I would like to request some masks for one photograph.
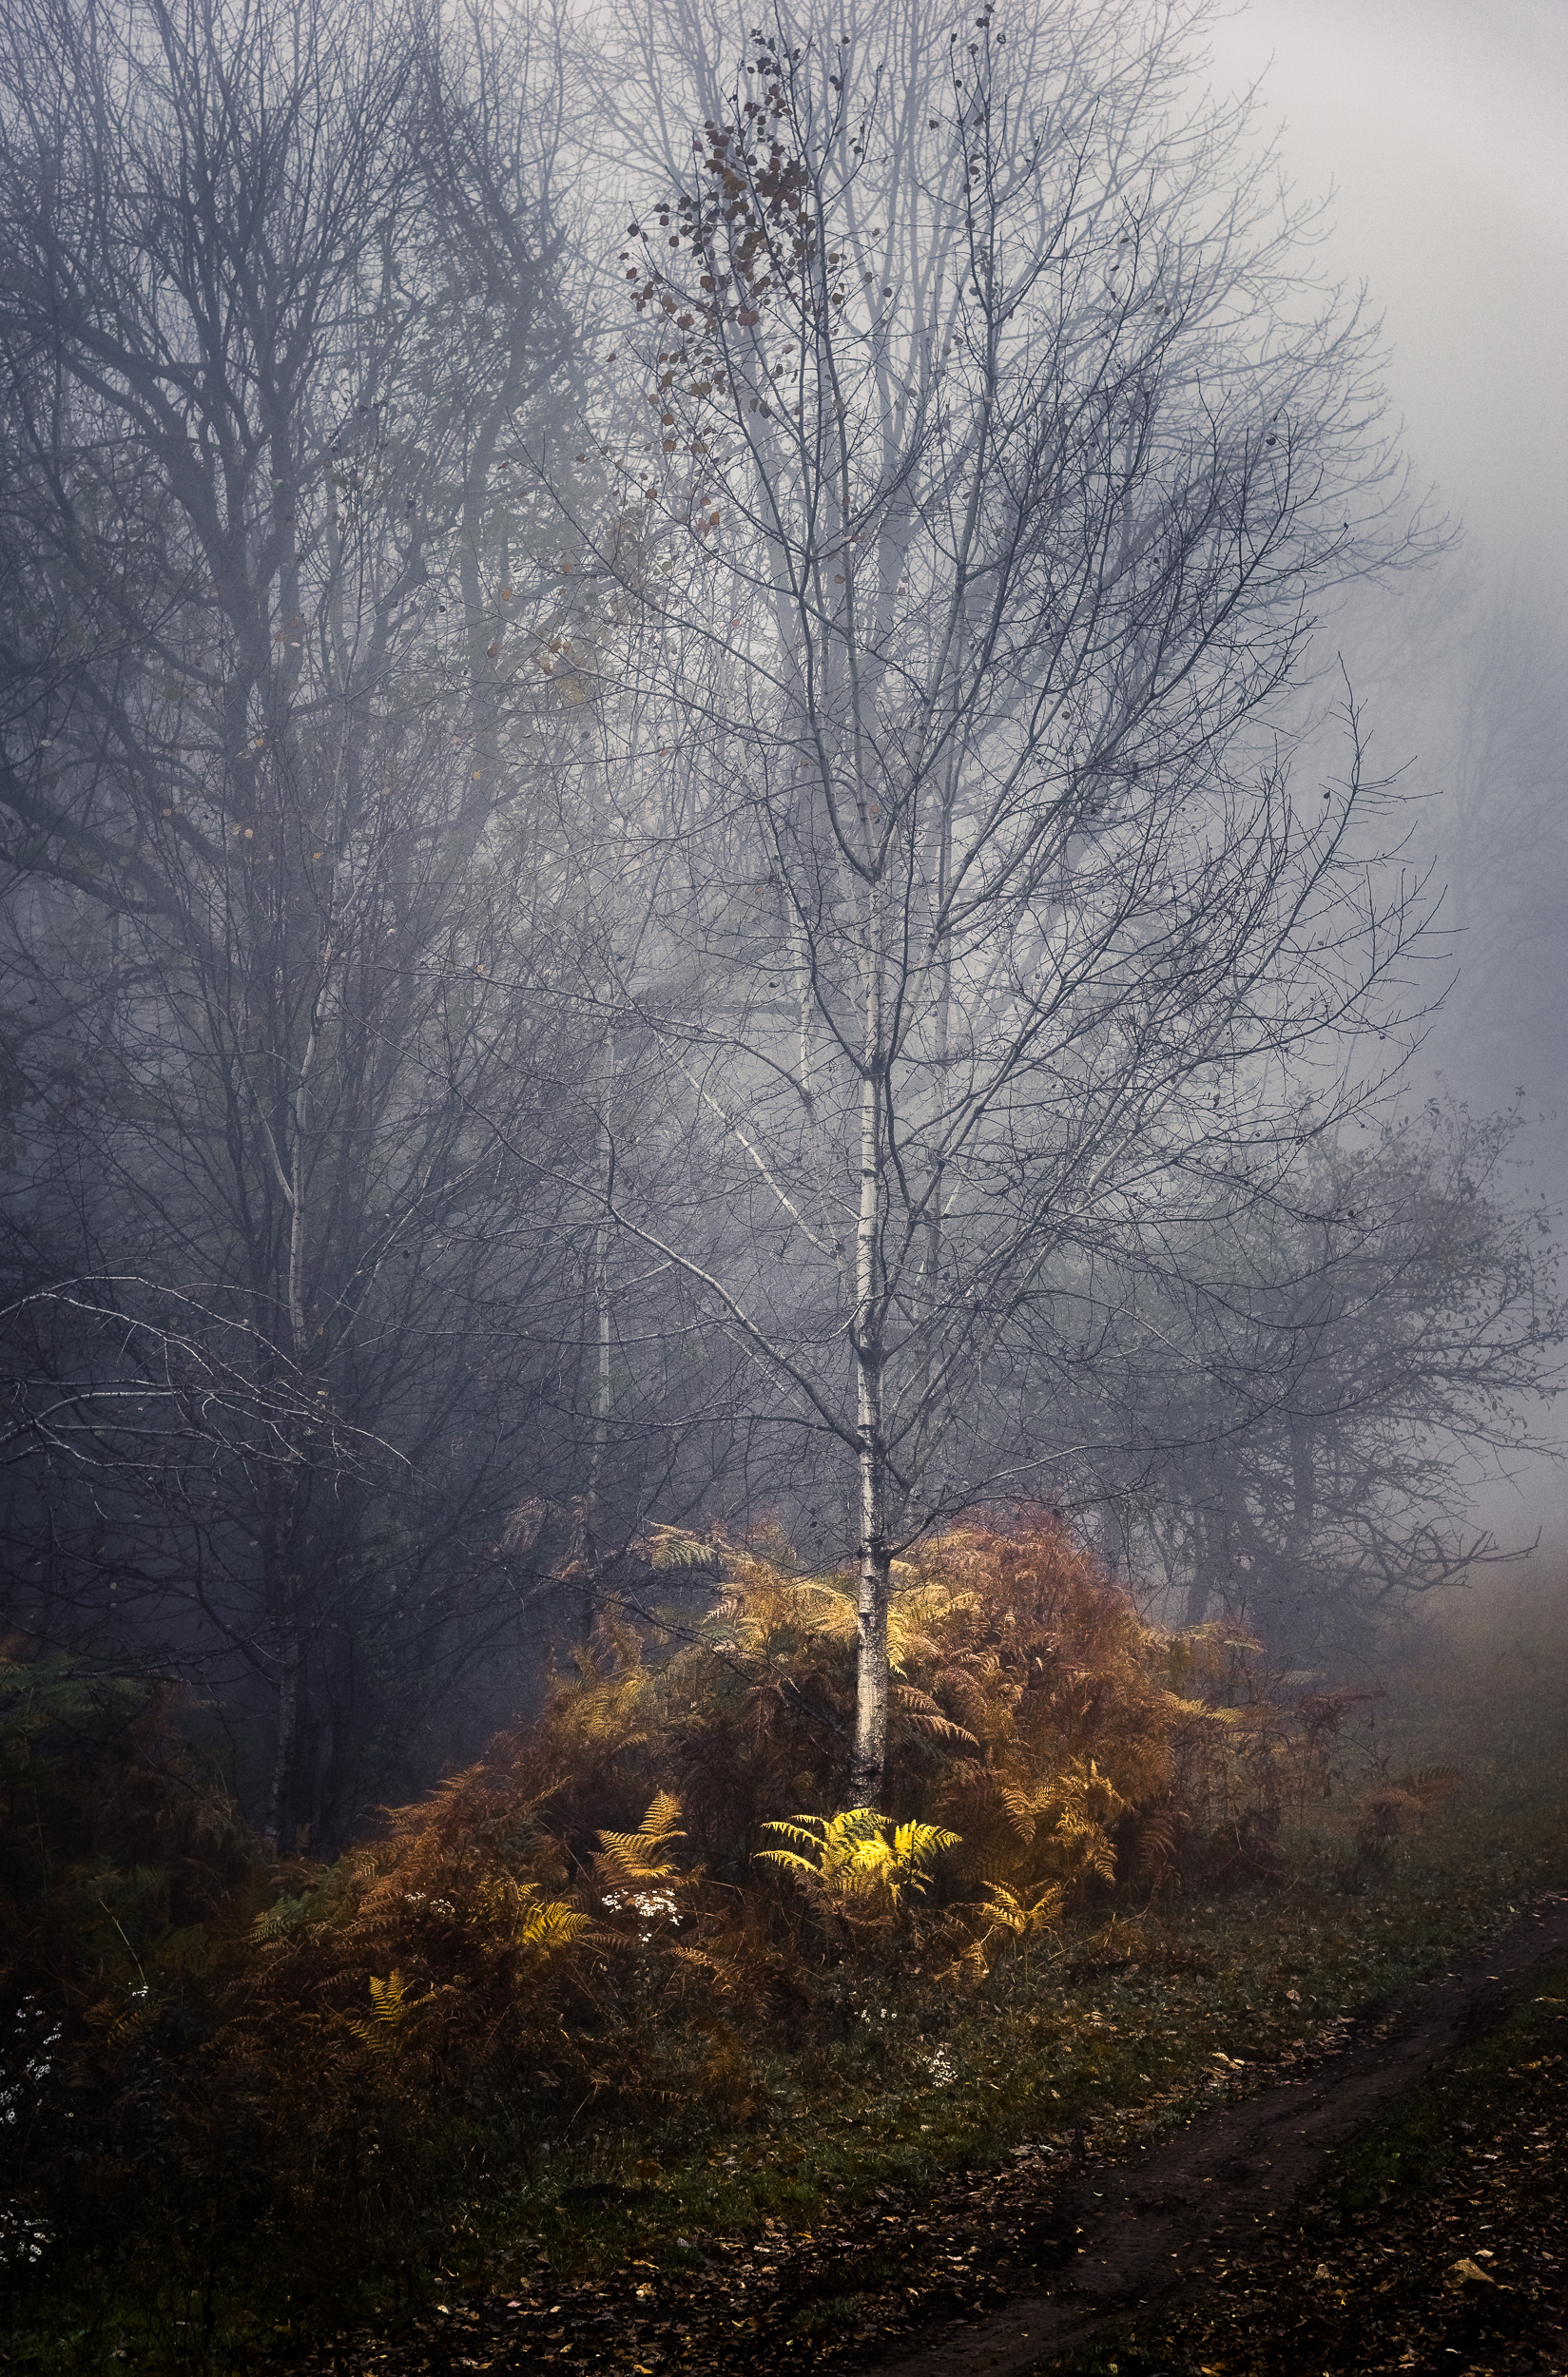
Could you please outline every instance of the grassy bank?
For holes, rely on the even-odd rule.
[[[559,2058],[507,2125],[480,2116],[450,2134],[407,2249],[394,2268],[297,2271],[262,2218],[203,2265],[201,2236],[166,2234],[131,2258],[111,2232],[65,2256],[14,2227],[6,2242],[10,2365],[54,2371],[302,2366],[322,2335],[373,2328],[394,2346],[412,2322],[455,2323],[476,2303],[505,2306],[522,2365],[568,2341],[581,2366],[613,2303],[663,2311],[665,2361],[723,2365],[694,2309],[723,2282],[765,2286],[768,2252],[877,2222],[909,2231],[923,2203],[1030,2151],[1040,2160],[1104,2153],[1326,2051],[1342,2015],[1449,1965],[1539,1891],[1568,1884],[1568,1721],[1556,1682],[1568,1668],[1563,1595],[1543,1584],[1455,1612],[1388,1678],[1386,1696],[1346,1710],[1313,1789],[1285,1802],[1268,1863],[1132,1903],[1087,1904],[967,1981],[946,1950],[838,1959],[807,1975],[800,2019],[751,2019],[744,2000],[684,2001],[677,2040],[668,2004],[648,1998],[648,2026],[669,2029],[661,2090],[643,2085],[634,2118],[618,2092],[563,2085],[614,2047],[583,2024],[586,2000],[561,2005]],[[854,2286],[821,2288],[794,2346],[823,2362],[866,2347],[890,2311],[862,2251]],[[1343,2185],[1384,2187],[1389,2152],[1409,2159],[1401,2186],[1426,2167],[1412,2146],[1372,2147]],[[984,2299],[983,2270],[959,2266],[942,2277],[952,2306]],[[635,1955],[621,1967],[627,2022],[637,2020]],[[1401,1786],[1440,1767],[1451,1772],[1426,1793]]]
[[[799,2054],[755,2056],[756,2111],[745,2123],[692,2144],[686,2110],[630,2138],[609,2129],[540,2141],[535,2172],[471,2200],[469,2245],[446,2257],[449,2276],[474,2286],[506,2274],[508,2232],[517,2225],[564,2275],[599,2270],[632,2239],[656,2247],[683,2234],[754,2231],[769,2218],[809,2224],[830,2207],[874,2198],[879,2188],[917,2193],[957,2169],[1004,2156],[1025,2137],[1085,2138],[1096,2152],[1185,2117],[1193,2106],[1326,2051],[1340,2017],[1441,1970],[1486,1940],[1528,1899],[1568,1879],[1568,1580],[1552,1578],[1446,1610],[1339,1736],[1331,1798],[1291,1807],[1281,1831],[1281,1869],[1266,1883],[1079,1924],[993,1973],[981,1991],[956,1991],[916,1972],[845,1991],[843,2039]],[[1456,1780],[1429,1810],[1394,1806],[1367,1820],[1392,1777],[1452,1767]]]

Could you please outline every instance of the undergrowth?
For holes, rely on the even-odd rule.
[[[1508,1673],[1500,1725],[1479,1672],[1491,1651],[1431,1649],[1389,1700],[1269,1681],[1261,1646],[1218,1627],[1174,1637],[1150,1628],[1052,1523],[955,1534],[907,1565],[895,1605],[896,1721],[887,1806],[877,1817],[836,1807],[840,1730],[853,1686],[849,1580],[796,1575],[785,1549],[662,1536],[652,1550],[686,1594],[664,1611],[620,1614],[555,1682],[540,1717],[331,1866],[272,1861],[182,1740],[169,1695],[15,1655],[0,1710],[7,1809],[0,2128],[10,2203],[0,2242],[14,2359],[42,2367],[239,2366],[317,2331],[462,2290],[533,2289],[637,2258],[676,2266],[716,2236],[818,2223],[882,2191],[903,2197],[1036,2137],[1102,2151],[1329,2043],[1338,2015],[1442,1964],[1516,1901],[1568,1875],[1549,1599]]]

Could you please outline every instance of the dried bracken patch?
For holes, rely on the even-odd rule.
[[[1270,1691],[1255,1643],[1212,1628],[1174,1636],[1149,1627],[1054,1520],[1027,1514],[923,1546],[900,1574],[892,1616],[900,1710],[884,1808],[844,1810],[831,1747],[853,1682],[846,1579],[798,1573],[784,1546],[661,1536],[643,1607],[619,1609],[552,1685],[539,1716],[331,1865],[272,1858],[190,1749],[168,1695],[13,1657],[0,1709],[8,1799],[3,1997],[11,2283],[85,2333],[184,2337],[195,2313],[223,2352],[287,2303],[291,2352],[305,2332],[497,2274],[525,2313],[529,2235],[549,2257],[551,2300],[608,2280],[640,2238],[658,2268],[775,2223],[777,2247],[856,2284],[809,2298],[812,2335],[853,2335],[886,2291],[851,2234],[859,2205],[892,2196],[875,2235],[955,2188],[996,2192],[995,2165],[1031,2140],[1026,2176],[1114,2146],[1128,2119],[1157,2122],[1325,2051],[1324,2028],[1389,1961],[1378,1901],[1454,1783],[1449,1768],[1374,1757],[1361,1790],[1347,1787],[1347,1696]],[[951,2258],[903,2290],[972,2281]],[[1315,1844],[1301,1819],[1329,1804],[1338,1833]]]

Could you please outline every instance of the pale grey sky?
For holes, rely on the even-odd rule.
[[[1336,275],[1367,281],[1395,350],[1389,380],[1417,461],[1466,524],[1489,569],[1515,563],[1561,589],[1568,567],[1568,0],[1251,0],[1214,34],[1215,80],[1236,87],[1262,73],[1268,121],[1285,127],[1285,161],[1304,193],[1337,187],[1330,258]]]
[[[1213,80],[1233,89],[1262,75],[1265,122],[1283,130],[1283,160],[1303,195],[1336,189],[1327,259],[1335,277],[1366,281],[1392,345],[1389,384],[1417,470],[1466,529],[1456,570],[1474,599],[1434,673],[1414,651],[1370,694],[1385,758],[1412,757],[1412,781],[1439,796],[1417,841],[1437,851],[1439,877],[1459,891],[1462,863],[1450,786],[1465,720],[1467,665],[1485,668],[1510,621],[1532,654],[1524,682],[1565,672],[1560,623],[1568,616],[1568,0],[1252,0],[1214,31]],[[1562,879],[1568,791],[1559,752],[1538,821],[1543,840],[1495,857],[1493,905],[1455,944],[1462,978],[1412,1075],[1412,1089],[1457,1088],[1483,1109],[1505,1106],[1517,1078],[1527,1085],[1529,1108],[1551,1118],[1530,1136],[1537,1162],[1520,1188],[1561,1203],[1568,1135],[1567,931],[1531,935],[1526,960],[1509,969],[1508,944]],[[1527,1461],[1512,1492],[1497,1486],[1480,1497],[1479,1515],[1510,1545],[1542,1528],[1549,1545],[1568,1545],[1568,1469]],[[1511,808],[1504,786],[1494,809],[1494,833]],[[1552,742],[1549,691],[1537,739]]]

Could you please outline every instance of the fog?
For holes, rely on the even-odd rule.
[[[1365,1657],[1389,1605],[1463,1578],[1478,1549],[1565,1532],[1540,1418],[1568,1322],[1551,1254],[1567,1150],[1568,802],[1563,802],[1565,27],[1547,7],[1020,8],[957,27],[926,6],[802,0],[787,40],[706,0],[534,26],[302,0],[184,18],[185,77],[134,8],[109,59],[85,0],[24,0],[0,29],[0,197],[20,259],[0,291],[0,921],[10,1619],[48,1650],[182,1669],[222,1712],[246,1795],[281,1841],[423,1782],[537,1693],[542,1653],[667,1590],[699,1596],[762,1528],[855,1601],[854,1804],[879,1801],[897,1562],[976,1510],[1042,1506],[1178,1621],[1254,1624],[1293,1672]],[[210,225],[179,159],[222,159]]]
[[[1437,586],[1384,603],[1350,655],[1372,709],[1382,765],[1408,765],[1410,787],[1431,802],[1416,831],[1437,853],[1459,977],[1426,1050],[1426,1070],[1476,1102],[1499,1103],[1522,1087],[1527,1107],[1556,1119],[1535,1143],[1540,1162],[1560,1168],[1568,1106],[1568,1039],[1559,1029],[1568,941],[1554,937],[1530,978],[1516,964],[1520,925],[1540,908],[1543,873],[1558,914],[1568,841],[1561,717],[1564,640],[1568,626],[1568,18],[1548,0],[1503,0],[1480,11],[1458,4],[1258,0],[1215,29],[1214,71],[1240,84],[1260,77],[1263,112],[1279,136],[1283,167],[1301,189],[1323,197],[1333,270],[1363,282],[1386,329],[1388,383],[1415,470],[1462,534]],[[1464,785],[1467,700],[1506,677],[1517,740],[1492,781]],[[1510,804],[1519,774],[1544,762],[1545,782],[1528,816]],[[1500,820],[1512,830],[1487,856],[1490,882],[1470,886],[1476,835],[1494,846]],[[1521,683],[1514,667],[1522,648],[1530,667]]]
[[[1568,477],[1561,469],[1568,364],[1568,147],[1562,129],[1568,100],[1568,20],[1552,0],[1499,0],[1479,10],[1452,0],[1255,0],[1214,30],[1215,72],[1241,84],[1261,76],[1264,114],[1279,130],[1286,171],[1306,190],[1332,194],[1333,255],[1337,270],[1365,281],[1386,323],[1391,350],[1389,379],[1415,457],[1466,530],[1465,568],[1524,581],[1546,602],[1562,597],[1568,544]]]
[[[1517,1098],[1533,1122],[1524,1139],[1531,1191],[1560,1205],[1568,1173],[1568,15],[1551,0],[1252,0],[1213,29],[1213,73],[1240,87],[1255,82],[1288,178],[1323,198],[1331,269],[1362,282],[1386,327],[1388,383],[1416,472],[1462,533],[1437,584],[1386,602],[1346,645],[1359,689],[1366,693],[1381,766],[1402,765],[1423,802],[1414,846],[1434,859],[1456,979],[1432,1023],[1412,1085],[1420,1094],[1445,1090],[1486,1111]],[[1534,1460],[1477,1498],[1502,1537],[1568,1543],[1568,1483],[1557,1463]],[[1494,689],[1506,706],[1477,745],[1478,714]]]

